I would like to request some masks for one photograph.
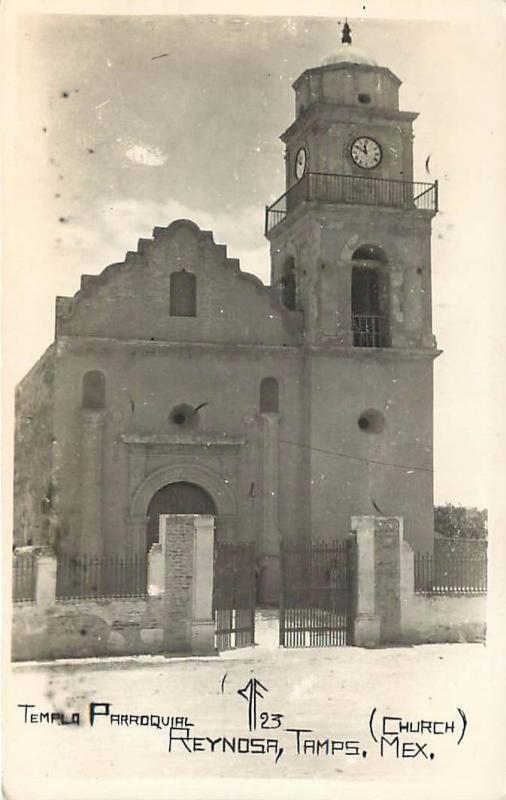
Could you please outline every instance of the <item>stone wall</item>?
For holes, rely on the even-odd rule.
[[[160,519],[160,542],[153,545],[148,555],[147,594],[145,598],[113,598],[56,600],[57,572],[57,558],[48,548],[35,554],[35,602],[14,603],[12,630],[12,659],[16,661],[140,654],[211,654],[215,652],[214,620],[212,606],[213,584],[214,518],[208,515],[163,515]]]
[[[165,652],[163,640],[163,602],[161,598],[133,599],[112,599],[59,601],[51,607],[42,608],[32,603],[16,603],[13,609],[12,632],[12,660],[16,661],[140,654],[153,654]]]
[[[416,595],[414,585],[414,551],[403,536],[403,519],[399,517],[381,517],[364,516],[351,518],[357,539],[357,612],[354,624],[354,643],[359,646],[373,647],[379,644],[484,641],[486,628],[486,597],[482,595]]]
[[[55,365],[53,344],[43,355],[16,388],[15,409],[14,493],[16,501],[14,507],[14,544],[18,546],[47,544],[51,536],[51,516],[55,505],[57,488],[53,480],[53,448],[59,444],[53,441],[53,418]]]
[[[408,643],[463,642],[479,642],[485,640],[486,630],[486,596],[434,596],[412,595],[408,603],[403,605],[402,616],[402,641]]]

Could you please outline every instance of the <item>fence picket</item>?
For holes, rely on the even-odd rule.
[[[20,553],[14,555],[13,562],[12,595],[13,602],[33,602],[35,599],[35,577],[36,561],[33,553]]]
[[[322,542],[314,541],[306,544],[284,545],[281,552],[282,568],[282,594],[280,606],[280,644],[285,647],[326,646],[346,645],[347,614],[352,605],[348,601],[348,593],[351,589],[351,582],[348,578],[348,564],[354,550],[346,541]]]
[[[484,594],[487,590],[487,566],[486,553],[483,542],[479,540],[448,540],[438,544],[433,554],[421,552],[414,552],[414,563],[415,594],[441,594],[445,595],[458,594]]]
[[[147,557],[136,554],[119,555],[115,554],[96,557],[84,554],[75,557],[66,555],[59,556],[57,564],[57,586],[56,590],[57,598],[63,600],[108,597],[144,597],[147,592]]]

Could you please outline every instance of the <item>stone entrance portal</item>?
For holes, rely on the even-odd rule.
[[[199,485],[186,481],[177,481],[166,485],[159,489],[153,496],[149,504],[147,513],[146,548],[148,552],[152,545],[159,541],[160,525],[160,515],[173,515],[192,514],[216,516],[217,512],[214,501],[209,493]]]

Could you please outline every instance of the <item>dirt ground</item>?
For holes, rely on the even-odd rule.
[[[493,707],[503,699],[492,690],[496,679],[487,648],[479,644],[426,645],[368,650],[350,647],[295,650],[278,648],[276,621],[268,617],[259,620],[256,647],[204,659],[177,659],[146,657],[13,665],[4,696],[4,791],[11,800],[103,798],[126,800],[133,798],[277,798],[406,797],[407,786],[411,797],[499,798],[504,795],[503,756],[498,762],[498,748],[505,740]],[[60,724],[62,717],[46,718],[62,712],[64,723],[79,719],[79,724]]]

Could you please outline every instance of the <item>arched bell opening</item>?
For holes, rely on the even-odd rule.
[[[388,260],[385,253],[380,246],[365,244],[356,249],[353,254],[351,302],[351,309],[353,336],[353,344],[357,347],[389,347],[389,277],[387,264]]]
[[[281,301],[287,310],[296,310],[297,306],[297,283],[294,258],[291,256],[286,259],[283,268],[283,272],[280,280],[281,294]]]

